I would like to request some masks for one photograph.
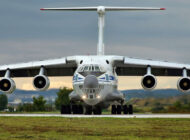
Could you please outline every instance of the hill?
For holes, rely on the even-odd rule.
[[[168,98],[178,96],[184,95],[185,94],[175,89],[160,89],[151,91],[147,91],[139,89],[140,90],[124,90],[120,92],[124,93],[126,99],[129,100],[132,98],[142,98],[140,99],[145,98]],[[186,93],[186,94],[190,94],[190,93]]]
[[[41,95],[42,96],[49,102],[54,102],[54,101],[57,96],[57,94],[55,93],[57,93],[59,89],[52,89],[45,91],[35,91],[31,90],[30,92],[30,90],[28,91],[16,89],[14,92],[15,93],[9,94],[7,94],[8,98],[8,102],[11,103],[19,103],[32,102],[32,98],[35,97],[37,97]]]
[[[41,95],[49,102],[53,102],[57,96],[56,92],[57,93],[59,89],[52,89],[45,91],[36,91],[30,90],[28,91],[16,89],[13,94],[7,94],[9,103],[30,102],[32,102],[32,98],[35,96],[36,97]],[[121,91],[125,96],[128,101],[133,98],[137,98],[141,99],[148,98],[157,98],[155,99],[162,98],[166,98],[179,96],[185,94],[175,89],[162,89],[150,91],[147,91],[139,89],[140,90],[125,90]]]

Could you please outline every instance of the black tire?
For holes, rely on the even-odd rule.
[[[65,105],[61,105],[61,114],[66,114],[66,110],[65,112],[66,109],[66,106]]]
[[[61,108],[61,114],[71,114],[71,110],[70,105],[62,105]]]
[[[87,106],[85,107],[86,111],[85,109],[85,115],[91,115],[92,113],[92,106]]]
[[[71,109],[70,105],[66,105],[66,114],[71,114]]]
[[[124,105],[123,108],[123,114],[128,114],[129,112],[128,106],[126,105]]]
[[[79,105],[78,108],[79,111],[78,114],[83,114],[84,113],[83,106],[81,105]]]
[[[79,110],[78,111],[78,106],[76,105],[72,105],[72,110],[73,114],[78,114]]]
[[[101,115],[102,114],[102,110],[101,107],[95,107],[93,111],[94,115]]]
[[[117,110],[116,105],[112,105],[111,112],[111,114],[116,114],[116,108]]]
[[[133,106],[131,105],[129,105],[129,114],[133,114]]]
[[[121,105],[117,105],[117,114],[121,114]]]

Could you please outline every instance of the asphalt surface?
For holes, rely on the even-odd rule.
[[[0,117],[57,117],[74,118],[190,118],[190,114],[141,114],[125,115],[75,115],[71,114],[73,115],[67,114],[69,115],[53,114],[0,114]]]

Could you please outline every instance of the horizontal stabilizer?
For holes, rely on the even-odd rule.
[[[99,6],[97,7],[71,7],[63,8],[65,7],[61,8],[42,8],[39,10],[48,10],[63,11],[96,11],[100,8],[102,8],[106,10],[107,11],[129,11],[144,10],[165,10],[165,8],[148,7],[109,7],[103,6]]]
[[[99,26],[98,40],[97,55],[104,55],[104,36],[103,38],[104,34],[104,21],[105,13],[108,11],[136,11],[145,10],[143,11],[152,10],[165,10],[165,8],[148,7],[115,7],[101,6],[98,6],[94,7],[70,7],[54,8],[43,8],[39,10],[44,10],[61,11],[96,11],[98,14],[98,28]]]

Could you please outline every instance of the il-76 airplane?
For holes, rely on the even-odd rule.
[[[59,11],[97,11],[98,15],[98,24],[99,30],[97,50],[97,55],[79,56],[69,56],[57,59],[53,59],[42,61],[37,61],[25,63],[6,65],[0,66],[0,76],[3,77],[0,82],[0,91],[7,93],[11,93],[16,89],[15,82],[10,78],[15,77],[34,77],[33,84],[36,89],[42,91],[48,89],[50,82],[48,78],[50,76],[73,76],[73,92],[69,96],[71,103],[70,105],[63,105],[61,109],[61,114],[102,114],[102,109],[107,108],[111,105],[111,114],[133,114],[133,109],[132,105],[126,105],[124,96],[118,89],[118,80],[117,76],[142,76],[142,82],[141,80],[142,87],[146,90],[151,90],[155,88],[157,84],[156,76],[181,76],[177,83],[177,87],[180,91],[184,92],[188,92],[190,89],[190,78],[188,77],[190,65],[184,64],[173,63],[158,61],[140,59],[132,58],[125,56],[109,55],[105,55],[103,42],[104,38],[104,21],[105,13],[109,11],[130,11],[153,10],[165,10],[165,8],[143,7],[113,7],[99,6],[97,7],[79,7],[57,8],[43,8],[40,10]]]

